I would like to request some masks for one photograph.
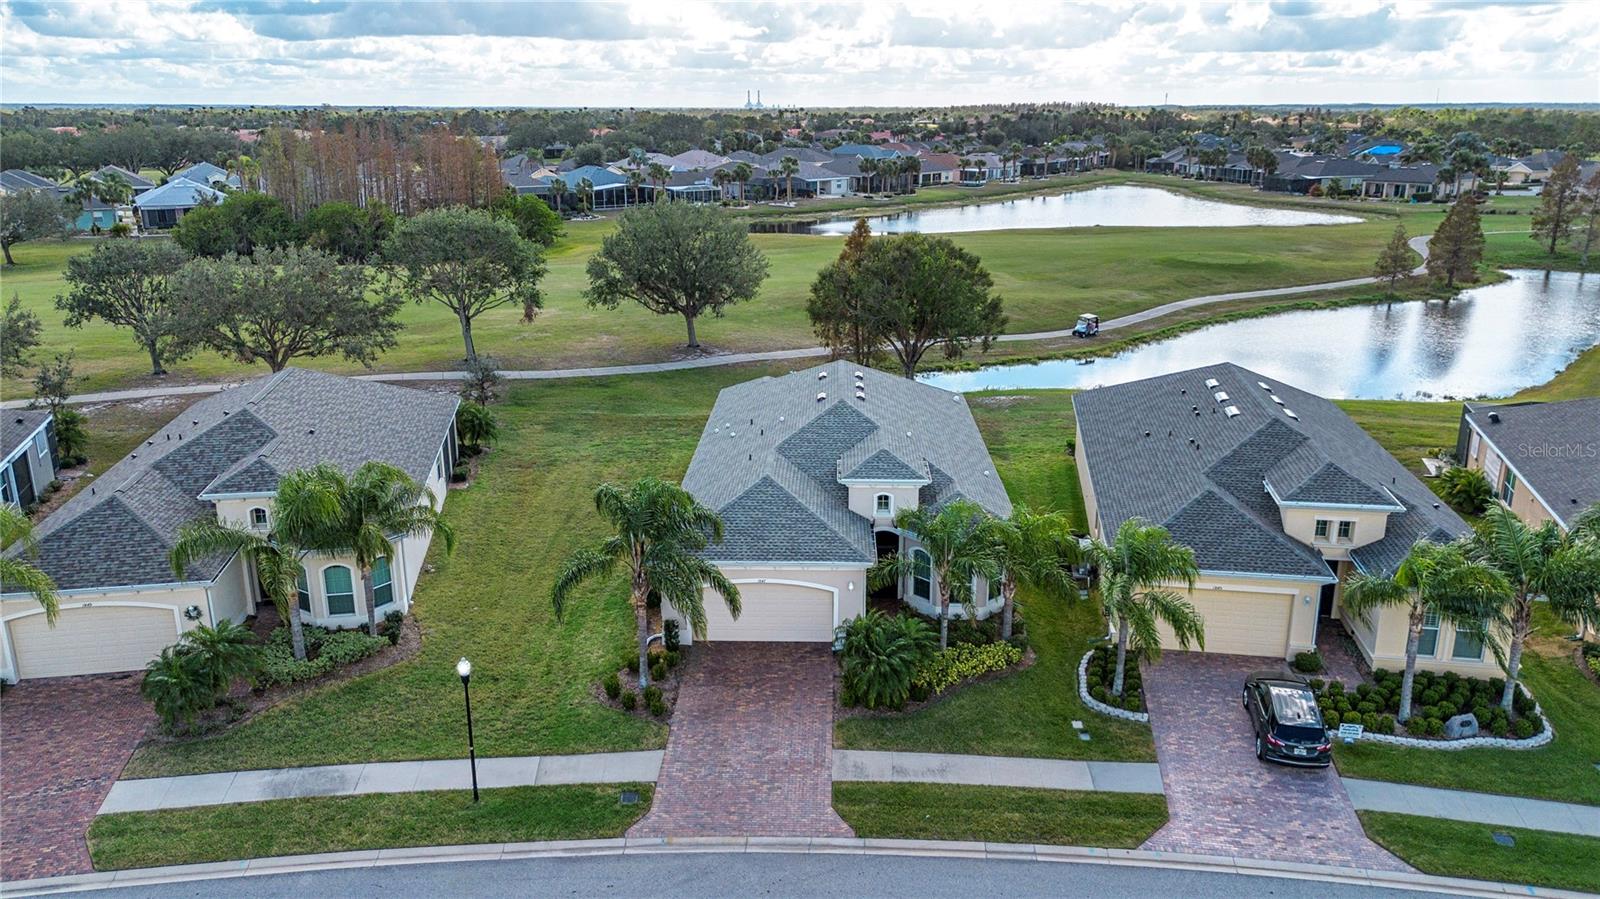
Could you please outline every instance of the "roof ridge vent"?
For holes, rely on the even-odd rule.
[[[827,397],[827,393],[825,391],[817,392],[816,399],[819,402],[825,401]]]
[[[817,380],[821,381],[827,379],[828,375],[827,371],[823,370],[818,373]]]

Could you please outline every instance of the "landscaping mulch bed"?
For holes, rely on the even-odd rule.
[[[1582,675],[1597,687],[1600,687],[1600,676],[1588,664],[1589,657],[1585,653],[1585,644],[1580,643],[1573,648],[1572,657],[1574,663]]]

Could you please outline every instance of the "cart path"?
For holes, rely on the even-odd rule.
[[[823,346],[768,351],[720,354],[665,362],[557,369],[503,370],[499,373],[508,380],[549,380],[633,375],[828,356],[829,350]],[[1331,282],[1207,295],[1173,301],[1102,322],[1101,332],[1142,324],[1171,313],[1228,301],[1290,296],[1370,285],[1381,281],[1373,276]],[[253,379],[241,378],[222,382],[166,386],[88,393],[71,396],[67,401],[72,404],[106,403],[176,396],[213,394]],[[450,370],[355,375],[357,379],[391,382],[461,380],[466,372]],[[1065,338],[1072,335],[1072,328],[998,336],[999,342],[1016,342]],[[1414,275],[1425,273],[1429,234],[1411,238],[1408,245],[1422,257],[1424,263],[1412,271]],[[23,408],[29,403],[28,399],[11,399],[0,404],[4,408]]]

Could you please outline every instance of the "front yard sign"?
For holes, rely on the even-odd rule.
[[[1341,740],[1346,744],[1352,744],[1361,737],[1364,731],[1364,725],[1357,723],[1344,723],[1339,726],[1338,733]]]

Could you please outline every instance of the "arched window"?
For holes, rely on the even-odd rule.
[[[249,512],[250,524],[252,528],[261,529],[265,529],[268,525],[269,518],[267,510],[262,507],[252,507]]]
[[[374,608],[380,608],[392,602],[394,598],[393,594],[392,579],[388,558],[380,558],[373,564],[372,573]]]
[[[885,493],[878,493],[875,498],[875,513],[880,516],[888,516],[893,514],[893,499],[891,494]]]
[[[926,599],[931,599],[931,556],[922,549],[915,549],[913,553],[913,567],[912,582],[913,594],[919,598]]]
[[[296,586],[297,600],[300,610],[311,613],[311,602],[308,578],[305,570],[302,565],[298,570],[296,577]]]
[[[324,569],[322,574],[329,615],[350,615],[355,613],[353,582],[350,568],[342,565],[334,565]]]

